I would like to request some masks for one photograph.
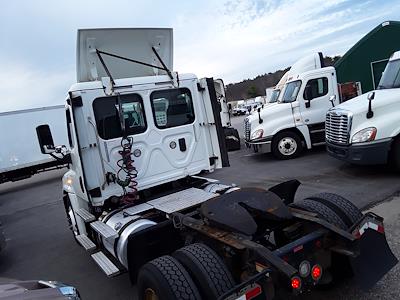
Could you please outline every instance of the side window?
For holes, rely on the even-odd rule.
[[[68,107],[66,110],[67,132],[68,138],[70,148],[73,148],[72,131],[72,125],[70,111]]]
[[[174,127],[194,123],[195,117],[193,106],[192,97],[189,89],[185,88],[180,88],[178,89],[172,89],[156,91],[151,94],[151,103],[153,111],[154,120],[157,127],[161,129]]]
[[[116,96],[104,97],[98,98],[93,101],[93,107],[96,123],[97,130],[100,137],[105,140],[117,138],[122,136],[122,132],[118,112],[118,100]],[[120,99],[122,104],[122,107],[126,130],[128,135],[132,135],[141,133],[145,131],[147,127],[143,106],[143,102],[141,96],[137,94],[128,94],[126,95],[120,95]]]
[[[321,97],[327,94],[328,92],[328,79],[325,77],[321,77],[323,78],[312,79],[307,82],[304,92],[304,94],[303,98],[306,100],[311,100],[315,98]]]

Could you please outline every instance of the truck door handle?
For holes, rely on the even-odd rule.
[[[187,148],[186,145],[185,139],[184,138],[180,138],[178,141],[179,145],[179,148],[181,152],[185,152]]]

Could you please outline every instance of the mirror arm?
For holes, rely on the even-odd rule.
[[[374,92],[370,92],[367,97],[369,101],[368,110],[367,115],[366,113],[366,118],[369,119],[373,117],[374,116],[374,112],[372,110],[372,105],[371,103],[375,96],[375,92],[373,91]]]
[[[260,111],[262,110],[258,109],[257,112],[258,110],[259,124],[263,123],[263,119],[261,118]]]
[[[368,113],[367,111],[366,118],[368,119],[372,118],[374,116],[374,112],[372,110],[372,106],[371,104],[372,100],[373,99],[369,100]]]

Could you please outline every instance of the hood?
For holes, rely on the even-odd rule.
[[[267,120],[271,120],[269,119],[273,118],[280,112],[287,109],[287,108],[285,104],[277,103],[272,103],[272,104],[265,106],[264,109],[261,109],[260,114],[261,118]],[[259,112],[255,111],[248,116],[248,120],[251,124],[251,122],[256,122],[255,124],[259,125],[259,120],[258,113]],[[252,125],[252,129],[253,131],[253,126]],[[255,130],[257,128],[255,127],[254,127]]]
[[[145,63],[163,67],[152,50],[153,46],[169,70],[173,71],[173,34],[172,29],[134,28],[124,28],[122,29],[82,29],[78,30],[77,45],[77,60],[76,65],[78,82],[95,81],[108,76],[96,53],[96,49],[113,54]],[[102,55],[103,59],[113,78],[116,79],[158,75],[165,75],[165,71],[120,59],[113,57]]]
[[[369,102],[367,97],[369,93],[366,93],[351,99],[336,106],[331,109],[341,109],[351,111],[354,115],[362,113],[366,113],[368,109],[368,104]],[[383,105],[387,105],[390,101],[399,101],[398,97],[398,93],[394,92],[395,89],[384,89],[380,90],[375,90],[375,96],[372,102],[372,109],[377,108]],[[385,101],[382,101],[384,97]]]

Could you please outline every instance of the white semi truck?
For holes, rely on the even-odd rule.
[[[383,219],[371,213],[363,214],[349,201],[337,195],[324,193],[293,203],[295,193],[300,183],[296,180],[285,182],[266,190],[227,185],[198,176],[229,165],[220,116],[220,109],[212,78],[198,79],[194,74],[179,74],[173,71],[172,56],[172,29],[95,29],[78,31],[77,62],[78,82],[70,88],[66,102],[67,127],[71,141],[70,154],[64,154],[53,142],[49,126],[45,124],[38,126],[37,130],[42,152],[70,158],[70,170],[63,176],[63,197],[68,223],[76,240],[91,256],[108,277],[128,272],[133,283],[137,284],[138,299],[274,299],[278,290],[298,294],[319,284],[331,282],[331,274],[346,266],[351,267],[364,288],[369,288],[396,264],[397,260],[387,245],[383,228]]]
[[[400,50],[391,56],[376,90],[370,92],[343,103],[329,110],[326,115],[326,134],[327,150],[330,155],[334,157],[351,163],[364,165],[385,164],[389,162],[394,165],[397,169],[400,169],[400,91]]]
[[[1,130],[0,139],[0,183],[11,181],[15,181],[27,178],[37,173],[58,168],[62,168],[67,166],[66,161],[59,161],[49,156],[45,156],[41,153],[39,144],[36,137],[36,127],[44,122],[51,125],[53,129],[55,141],[58,145],[68,145],[67,132],[65,127],[66,119],[66,114],[64,105],[53,106],[0,113],[0,126]]]
[[[305,147],[309,149],[313,146],[323,144],[325,140],[324,128],[325,114],[330,107],[339,104],[339,97],[336,78],[336,73],[334,67],[324,67],[321,52],[305,57],[296,62],[286,74],[285,84],[278,98],[278,104],[266,107],[244,120],[244,132],[246,145],[256,152],[266,153],[271,152],[279,159],[287,159],[297,157]]]

